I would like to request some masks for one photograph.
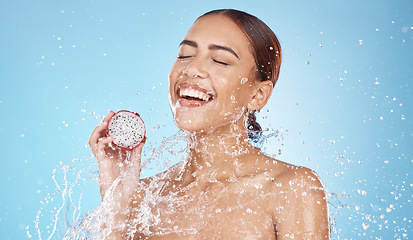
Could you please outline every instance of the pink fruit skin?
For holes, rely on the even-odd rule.
[[[144,136],[141,142],[135,146],[133,147],[124,147],[116,145],[113,141],[112,144],[118,148],[127,150],[131,150],[135,148],[140,145],[144,140],[145,142],[146,136],[146,127],[144,124]],[[108,121],[107,128],[108,129],[111,122],[114,116],[121,112],[128,112],[134,114],[139,117],[142,121],[144,123],[142,119],[138,113],[133,112],[126,110],[120,110],[112,116],[110,120]],[[107,136],[110,137],[109,131],[107,131]]]

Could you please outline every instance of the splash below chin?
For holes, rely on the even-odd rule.
[[[210,135],[215,137],[214,138],[218,137],[222,135],[229,135],[234,136],[243,135],[247,136],[248,131],[243,123],[243,120],[239,119],[227,119],[219,121],[218,119],[212,119],[210,120],[199,118],[199,116],[194,116],[191,118],[187,118],[181,115],[184,119],[175,118],[175,123],[179,129],[187,133],[192,136],[206,137]]]

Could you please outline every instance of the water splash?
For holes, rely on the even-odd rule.
[[[105,222],[103,216],[110,217],[107,209],[115,207],[109,204],[111,199],[106,200],[92,212],[88,209],[86,212],[81,210],[81,205],[85,205],[84,195],[88,195],[85,189],[98,189],[98,172],[94,157],[90,156],[90,159],[74,159],[68,164],[64,164],[61,161],[53,171],[51,176],[54,183],[54,188],[49,189],[47,195],[41,203],[43,206],[38,210],[36,218],[34,222],[35,232],[39,240],[48,239],[97,239],[110,233],[111,229],[104,231],[96,231],[93,229],[106,229],[101,227]],[[165,138],[160,144],[147,142],[143,154],[143,164],[145,168],[142,172],[142,176],[147,177],[170,168],[170,167],[183,159],[188,146],[186,133],[180,131],[171,137]],[[147,199],[145,201],[153,204],[155,198],[153,193],[147,192]],[[113,193],[113,190],[121,179],[117,179],[109,192]],[[147,214],[140,219],[149,219],[154,217]],[[28,228],[26,232],[29,238],[33,237]],[[146,224],[148,227],[150,222],[157,222],[153,219]],[[152,190],[156,186],[151,186]]]
[[[42,209],[38,210],[35,222],[36,233],[39,239],[45,239],[49,240],[63,235],[66,229],[68,229],[71,225],[82,217],[81,210],[81,203],[83,192],[77,192],[76,188],[83,179],[81,176],[86,170],[84,169],[76,171],[74,167],[71,167],[60,162],[58,168],[54,169],[51,177],[55,185],[55,191],[47,194],[47,197],[41,202],[43,205]],[[41,218],[49,218],[51,219],[51,223],[45,226],[42,226]],[[27,235],[31,238],[31,234],[27,230]],[[76,162],[79,159],[73,159],[72,162]],[[54,209],[51,212],[50,209]]]
[[[142,183],[141,188],[144,192],[142,200],[137,207],[139,212],[135,213],[133,221],[123,224],[115,224],[109,219],[114,219],[114,215],[122,211],[131,211],[120,208],[113,199],[114,192],[121,180],[122,176],[116,180],[109,190],[101,204],[92,211],[82,212],[81,207],[83,197],[86,192],[80,187],[80,183],[91,182],[96,185],[97,171],[89,169],[96,168],[96,164],[91,162],[78,159],[71,161],[77,166],[71,166],[60,163],[58,168],[54,170],[52,177],[55,184],[55,191],[45,199],[44,207],[38,213],[35,223],[36,232],[39,239],[103,239],[115,231],[121,230],[127,232],[130,237],[136,236],[138,232],[148,235],[152,234],[163,235],[174,233],[186,235],[194,234],[202,229],[202,217],[210,208],[215,209],[216,214],[223,214],[240,209],[250,214],[255,212],[242,202],[230,209],[217,208],[217,203],[204,193],[197,194],[191,197],[179,194],[197,186],[195,184],[191,184],[174,193],[164,194],[163,190],[166,184],[170,184],[166,173],[156,175],[155,180],[148,183]],[[182,174],[188,147],[188,135],[180,130],[176,135],[166,138],[160,143],[147,143],[143,155],[145,170],[143,175],[151,176],[157,172],[161,172],[175,165],[179,172],[177,181]],[[265,128],[261,135],[250,142],[253,146],[261,148],[265,152],[268,146],[274,147],[274,139],[282,145],[284,131]],[[335,229],[335,217],[344,209],[351,209],[342,199],[349,198],[349,195],[329,193],[330,216],[332,229]],[[206,207],[187,212],[185,207],[195,203]],[[190,225],[180,224],[181,220],[178,216],[184,216],[193,218]],[[216,191],[220,194],[226,194],[226,187],[218,184]],[[257,190],[263,189],[261,184],[246,184]],[[165,219],[165,215],[171,216],[167,225],[160,220]],[[47,226],[41,225],[51,219],[51,223]],[[160,208],[168,210],[159,212]],[[90,164],[87,166],[80,166],[83,164]],[[54,209],[49,212],[45,209]],[[176,165],[177,161],[182,163]]]

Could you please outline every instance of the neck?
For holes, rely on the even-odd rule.
[[[243,156],[258,151],[250,145],[247,132],[244,126],[238,121],[226,126],[222,126],[210,132],[197,133],[190,136],[191,146],[189,152],[189,161],[186,170],[187,174],[191,176],[189,181],[201,181],[203,180],[210,181],[211,175],[216,180],[222,180],[234,177],[239,176],[239,168],[242,164]]]

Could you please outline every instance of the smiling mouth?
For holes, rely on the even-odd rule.
[[[203,88],[197,85],[185,83],[183,83],[183,84],[179,86],[177,93],[178,94],[181,105],[186,106],[200,106],[213,100],[214,99],[214,95]]]
[[[188,100],[205,101],[209,101],[213,99],[213,96],[209,94],[202,92],[191,88],[188,88],[180,90],[179,89],[178,93],[180,97]]]

